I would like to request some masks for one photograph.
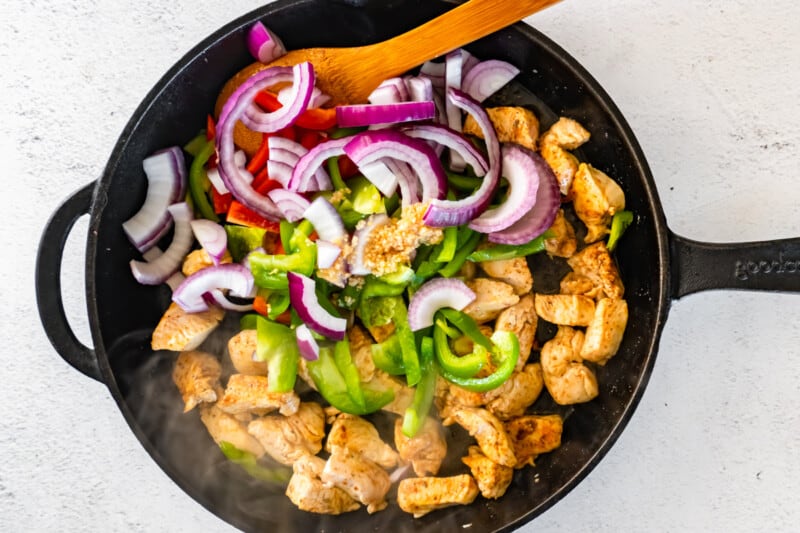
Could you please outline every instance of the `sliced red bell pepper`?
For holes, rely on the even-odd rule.
[[[266,299],[261,296],[256,296],[253,301],[253,310],[259,314],[263,316],[267,316],[269,312],[267,303]]]
[[[335,108],[323,109],[325,108],[308,109],[301,114],[295,122],[296,125],[311,130],[326,130],[334,127],[337,125]],[[274,94],[268,91],[260,91],[255,98],[255,102],[267,112],[271,112],[281,108],[282,104]]]
[[[227,214],[226,222],[251,227],[259,227],[272,232],[279,233],[279,223],[265,219],[236,200],[232,200],[230,207]]]
[[[232,197],[231,193],[220,194],[214,187],[211,187],[211,191],[213,204],[215,213],[219,214],[223,214],[227,212],[230,206],[232,201]]]
[[[316,131],[306,129],[302,129],[299,134],[299,143],[308,150],[310,150],[316,146],[320,142],[321,138],[320,134]]]
[[[269,154],[268,142],[269,136],[263,133],[261,144],[256,152],[247,164],[246,170],[252,174],[254,174],[265,167]]]
[[[215,138],[215,127],[216,129],[215,123],[213,117],[209,114],[207,116],[206,139],[211,140]]]
[[[359,173],[358,167],[348,157],[343,155],[338,157],[338,162],[340,173],[343,179],[347,179],[354,176]]]

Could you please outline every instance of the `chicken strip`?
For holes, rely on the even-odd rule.
[[[571,188],[580,163],[577,158],[566,150],[559,146],[554,144],[541,144],[539,153],[555,174],[559,189],[562,195],[569,197]]]
[[[232,414],[250,413],[257,414],[265,414],[278,409],[282,415],[289,416],[297,412],[300,405],[300,399],[294,391],[283,393],[276,393],[268,390],[268,378],[264,376],[254,376],[242,374],[233,374],[229,378],[224,394],[218,405],[223,410]]]
[[[212,355],[204,352],[194,351],[180,353],[173,369],[172,377],[184,401],[184,412],[188,412],[200,403],[212,403],[216,401],[218,396],[217,391],[221,374],[221,366],[218,360]]]
[[[628,310],[626,300],[603,298],[597,304],[594,316],[586,330],[584,342],[580,354],[582,358],[602,365],[617,353],[622,340],[628,317]]]
[[[376,370],[373,378],[370,382],[380,389],[389,389],[393,391],[394,395],[394,399],[388,404],[383,407],[382,410],[402,416],[407,408],[412,404],[414,395],[414,389],[407,386],[405,380],[401,380],[390,375],[380,370]]]
[[[306,455],[316,455],[322,448],[322,441],[325,436],[325,413],[319,404],[312,402],[303,402],[296,413],[290,416],[276,415],[270,415],[253,420],[247,427],[248,432],[256,438],[271,457],[282,464],[291,465],[299,458]]]
[[[414,437],[410,438],[405,435],[402,430],[403,420],[398,418],[395,423],[394,440],[400,459],[405,463],[411,463],[416,476],[436,475],[447,453],[447,445],[442,426],[440,422],[429,416],[425,421],[422,427]]]
[[[478,486],[473,478],[468,473],[455,476],[447,477],[421,477],[404,479],[399,483],[397,497],[398,504],[403,511],[413,514],[416,519],[432,511],[455,505],[468,505],[474,501],[479,492]]]
[[[294,504],[301,510],[314,513],[336,515],[356,510],[360,507],[359,503],[352,498],[344,491],[337,487],[329,487],[324,485],[320,478],[325,465],[325,460],[317,456],[305,455],[296,460],[293,466],[293,474],[290,480],[285,493]]]
[[[487,322],[496,318],[500,312],[509,307],[516,304],[519,300],[519,296],[515,294],[514,289],[511,285],[498,281],[482,278],[476,278],[465,283],[476,295],[476,299],[463,309],[463,312],[473,318],[476,322],[480,323]]]
[[[265,451],[257,439],[248,433],[246,425],[232,415],[226,413],[213,404],[202,405],[199,409],[201,420],[206,427],[213,440],[218,444],[222,442],[228,442],[240,450],[251,453],[257,458],[264,455]]]
[[[593,283],[593,281],[584,275],[573,272],[569,272],[564,276],[560,282],[560,294],[578,294],[587,296],[595,300],[602,298],[604,294],[601,288]]]
[[[613,259],[607,249],[605,243],[601,241],[588,246],[568,259],[567,262],[574,272],[588,278],[596,285],[601,288],[606,297],[617,299],[623,299],[624,287],[619,272]]]
[[[517,337],[519,345],[519,356],[516,367],[516,371],[522,369],[526,363],[530,355],[534,343],[538,320],[535,310],[534,297],[531,293],[522,297],[518,303],[505,309],[499,314],[495,323],[495,331],[506,331],[514,333]]]
[[[480,267],[489,276],[512,286],[515,294],[522,295],[531,291],[533,284],[533,279],[525,257],[519,257],[505,260],[487,261],[479,263]]]
[[[566,150],[576,149],[589,140],[591,134],[576,121],[562,116],[539,138],[540,153],[554,172],[556,176],[560,191],[565,196],[570,195],[572,184],[580,163],[577,158]]]
[[[353,361],[358,369],[361,382],[369,382],[373,377],[376,369],[372,357],[371,347],[372,342],[367,332],[356,324],[348,330],[348,335],[350,346],[350,350]]]
[[[181,269],[184,276],[188,277],[200,270],[209,267],[214,266],[214,262],[209,255],[206,250],[202,248],[191,252],[185,258]],[[220,264],[232,263],[232,258],[229,252],[226,250],[220,261]]]
[[[257,347],[257,331],[254,329],[245,329],[233,336],[228,343],[228,352],[231,360],[237,372],[241,374],[266,376],[268,367],[266,362],[253,359],[255,358]]]
[[[586,402],[596,397],[599,391],[596,378],[592,370],[585,366],[579,354],[584,340],[584,333],[567,326],[559,326],[557,334],[542,347],[540,358],[545,386],[556,403],[564,405]]]
[[[578,122],[572,119],[565,117],[560,117],[558,121],[542,134],[540,141],[543,145],[552,144],[557,145],[568,150],[575,150],[587,142],[590,138],[590,133]]]
[[[577,249],[577,238],[574,228],[565,216],[563,208],[559,210],[553,223],[549,229],[555,236],[544,240],[545,250],[550,256],[554,256],[566,258],[571,257]]]
[[[587,326],[592,320],[595,310],[595,302],[591,298],[581,295],[551,294],[553,295],[539,294],[535,294],[535,307],[537,315],[542,319],[553,324],[571,326]]]
[[[495,107],[486,109],[487,114],[495,129],[499,142],[511,142],[519,144],[533,151],[537,150],[537,140],[539,133],[539,122],[534,112],[522,107]],[[463,125],[463,133],[483,138],[483,132],[472,116],[468,115]]]
[[[583,241],[589,243],[594,242],[604,237],[609,231],[608,227],[612,217],[615,213],[625,208],[625,196],[620,186],[603,172],[585,163],[581,163],[575,175],[572,187],[573,205],[577,216],[586,225],[588,232]]]
[[[343,490],[352,498],[367,506],[367,511],[371,514],[385,508],[387,504],[385,498],[391,486],[388,473],[381,467],[357,454],[351,453],[347,448],[335,446],[319,478],[328,486],[334,486]]]
[[[516,468],[521,468],[527,465],[534,466],[534,460],[538,455],[552,451],[560,446],[563,429],[563,421],[559,415],[529,415],[516,418],[505,423],[505,428],[513,444],[517,460]]]
[[[398,461],[398,454],[387,444],[381,438],[376,428],[368,421],[356,415],[344,413],[337,416],[329,432],[325,447],[327,452],[331,452],[336,447],[341,447],[356,455],[360,455],[364,458],[384,468],[389,468],[396,465]]]
[[[224,310],[211,305],[208,310],[196,313],[187,313],[173,301],[169,306],[152,333],[151,346],[153,350],[192,351],[201,345],[205,340],[217,327],[224,316]]]
[[[485,409],[472,407],[463,407],[459,409],[454,409],[451,415],[445,421],[446,425],[456,422],[475,438],[482,452],[496,463],[507,466],[513,466],[517,463],[512,444],[500,420],[494,415]]]
[[[513,478],[514,469],[511,467],[497,464],[483,454],[478,446],[470,446],[468,450],[468,455],[462,458],[462,462],[470,468],[470,471],[476,482],[482,496],[488,499],[498,499],[504,495]]]
[[[486,404],[486,409],[501,420],[505,420],[522,415],[529,406],[534,403],[540,394],[544,385],[541,365],[537,363],[525,365],[522,371],[515,372],[508,380],[495,390],[495,397]]]

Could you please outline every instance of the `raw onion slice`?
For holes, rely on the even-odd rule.
[[[248,49],[253,57],[262,63],[267,64],[286,54],[286,50],[280,39],[278,38],[259,21],[254,24],[247,33],[247,41]]]
[[[469,196],[460,200],[453,201],[447,200],[432,200],[424,216],[424,221],[427,225],[437,227],[461,225],[466,223],[484,212],[489,204],[499,181],[501,168],[501,159],[500,146],[493,126],[488,116],[479,103],[461,91],[452,89],[446,95],[456,106],[464,110],[473,117],[483,133],[487,148],[489,169],[484,177],[480,187]]]
[[[329,201],[324,196],[318,196],[304,211],[302,216],[311,223],[320,239],[335,243],[342,242],[348,236],[343,222],[340,215]]]
[[[173,292],[183,281],[185,277],[181,272],[177,271],[167,278],[164,283],[168,285]],[[158,246],[154,246],[141,253],[146,262],[152,262],[164,253]]]
[[[396,77],[383,81],[366,99],[372,104],[393,104],[403,102],[408,100],[409,96],[405,81],[402,78]]]
[[[202,247],[208,254],[215,265],[219,264],[227,249],[227,234],[222,225],[207,219],[198,219],[190,221],[190,225],[194,235]]]
[[[187,175],[185,162],[181,149],[177,146],[155,153],[143,161],[143,168],[148,182],[145,200],[138,212],[132,217],[122,224],[123,229],[131,242],[139,251],[144,251],[152,246],[169,230],[172,220],[167,210],[168,206],[185,196]]]
[[[226,310],[238,312],[248,312],[253,310],[253,303],[241,304],[235,303],[228,299],[220,289],[213,289],[205,294],[203,296],[207,303],[218,306]]]
[[[316,108],[320,107],[326,103],[331,99],[330,95],[325,94],[318,88],[314,86],[308,108]],[[279,90],[276,96],[279,102],[283,105],[288,105],[291,101],[291,87],[287,86]]]
[[[281,183],[285,188],[291,179],[292,173],[292,166],[280,161],[268,160],[266,164],[267,172],[269,178],[280,183]]]
[[[192,216],[191,208],[184,202],[171,205],[166,209],[173,219],[175,228],[172,241],[166,251],[154,260],[150,262],[144,262],[133,260],[129,263],[134,277],[139,283],[146,285],[157,285],[164,282],[174,273],[178,271],[184,258],[190,251],[194,240],[190,223]]]
[[[385,214],[380,213],[372,215],[362,223],[358,225],[352,239],[353,251],[348,260],[350,273],[354,275],[359,275],[363,276],[371,273],[364,263],[364,252],[374,230],[379,227],[387,223],[391,219]]]
[[[341,340],[345,337],[347,322],[346,318],[335,317],[322,307],[318,300],[316,293],[316,284],[314,280],[301,274],[291,272],[287,274],[288,279],[290,300],[292,307],[307,326],[318,333],[334,340]]]
[[[293,173],[299,159],[308,153],[308,149],[299,143],[282,137],[275,136],[268,139],[269,159],[285,163],[291,167]],[[330,178],[324,169],[320,166],[314,173],[314,180],[317,184],[323,184],[330,183]],[[313,190],[321,190],[318,187]],[[314,183],[310,181],[309,186]]]
[[[313,361],[319,359],[319,345],[306,324],[301,324],[295,329],[298,348],[301,356],[308,361]]]
[[[364,176],[386,197],[391,197],[396,190],[398,183],[398,179],[395,173],[391,170],[389,166],[391,159],[387,158],[383,158],[374,162],[360,166],[359,169]]]
[[[272,112],[264,112],[259,110],[257,106],[251,105],[247,106],[241,119],[246,126],[255,131],[267,133],[272,133],[293,124],[301,113],[307,109],[312,96],[315,80],[313,68],[309,62],[304,62],[292,67],[292,90],[290,94],[289,103]]]
[[[188,313],[200,312],[208,309],[208,304],[203,296],[215,289],[228,289],[233,296],[248,297],[252,292],[254,285],[254,279],[249,269],[241,264],[231,263],[204,268],[188,277],[173,293],[172,300]]]
[[[295,192],[284,189],[277,188],[268,192],[267,195],[275,204],[289,222],[297,222],[303,218],[303,214],[310,204],[306,198]]]
[[[412,101],[433,101],[433,86],[431,80],[428,78],[419,76],[417,77],[408,77],[405,81],[409,95],[409,99]]]
[[[420,76],[425,77],[431,80],[434,89],[441,91],[444,91],[445,85],[445,76],[446,66],[444,62],[439,62],[427,61],[421,65],[419,73]]]
[[[476,65],[465,75],[462,85],[463,90],[478,102],[482,102],[512,80],[520,72],[518,68],[511,64],[500,60],[489,60],[480,62]]]
[[[337,122],[340,127],[368,126],[382,124],[390,124],[431,119],[435,117],[435,104],[431,101],[425,102],[402,102],[391,104],[365,104],[340,106],[336,106]]]
[[[342,250],[339,246],[331,242],[320,239],[316,240],[317,254],[317,268],[329,268],[334,265],[336,261],[341,254]]]
[[[417,203],[421,200],[419,182],[415,174],[407,163],[397,160],[389,158],[384,158],[383,161],[389,169],[395,176],[400,190],[400,195],[403,207]]]
[[[461,50],[462,58],[462,90],[464,81],[464,80],[467,75],[475,66],[481,62],[479,59],[466,50],[462,48]]]
[[[468,139],[461,134],[445,126],[436,124],[422,124],[418,125],[413,125],[402,129],[403,133],[411,137],[423,139],[448,148],[459,153],[467,165],[471,166],[477,175],[484,175],[488,169],[488,165],[485,158],[474,146]]]
[[[462,71],[463,61],[464,57],[460,48],[446,55],[445,62],[445,91],[452,89],[461,89]],[[445,110],[447,118],[447,125],[452,129],[456,131],[462,131],[462,118],[461,109],[453,103],[450,99],[445,99]],[[458,172],[463,171],[465,167],[465,162],[459,152],[451,150],[449,153],[449,166],[451,170]]]
[[[206,174],[211,184],[217,192],[221,195],[230,193],[225,186],[219,173],[219,169],[215,167],[213,168],[207,169]],[[237,166],[241,168],[242,175],[244,178],[249,180],[248,183],[252,182],[253,178],[252,174],[246,171],[245,166],[247,162],[247,155],[241,150],[237,150],[234,155],[234,160]]]
[[[328,158],[339,156],[344,154],[344,146],[351,140],[348,136],[343,138],[328,140],[315,146],[299,159],[293,170],[291,179],[287,187],[291,190],[302,192],[306,192],[314,177],[321,166]],[[328,182],[320,184],[320,190],[328,190],[332,189],[332,184],[327,174],[324,175]]]
[[[433,325],[435,312],[442,308],[449,307],[460,311],[472,302],[476,297],[475,293],[461,280],[453,278],[437,278],[426,282],[417,290],[411,298],[408,309],[408,323],[411,331],[417,331]]]

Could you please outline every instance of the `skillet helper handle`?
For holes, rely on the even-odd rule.
[[[74,334],[66,318],[62,299],[60,274],[64,247],[68,236],[75,222],[90,210],[95,184],[93,181],[70,196],[55,212],[47,223],[39,244],[35,270],[36,295],[40,318],[50,342],[62,358],[79,371],[95,380],[103,381],[95,351],[81,343]]]
[[[670,233],[670,242],[672,262],[672,297],[677,298],[703,290],[716,289],[728,289],[800,292],[800,238],[742,243],[708,243],[695,241]]]

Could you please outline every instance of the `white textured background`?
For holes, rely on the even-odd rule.
[[[0,531],[227,531],[231,529],[182,493],[151,461],[125,423],[106,389],[68,367],[48,344],[39,323],[34,301],[33,270],[37,243],[46,218],[72,191],[98,177],[121,129],[145,93],[176,60],[220,25],[258,6],[253,0],[118,0],[100,3],[93,0],[4,0],[0,17],[0,182],[4,218],[0,264],[2,383],[0,406]],[[627,117],[648,156],[671,228],[682,235],[710,241],[756,240],[800,235],[798,172],[800,157],[800,6],[795,0],[750,1],[720,0],[569,0],[528,20],[574,55],[600,81]],[[652,379],[635,416],[613,450],[576,490],[522,531],[792,531],[800,521],[800,299],[797,295],[718,292],[691,296],[673,305]],[[89,342],[83,297],[82,263],[86,224],[81,222],[68,243],[63,275],[68,313],[81,339]]]

